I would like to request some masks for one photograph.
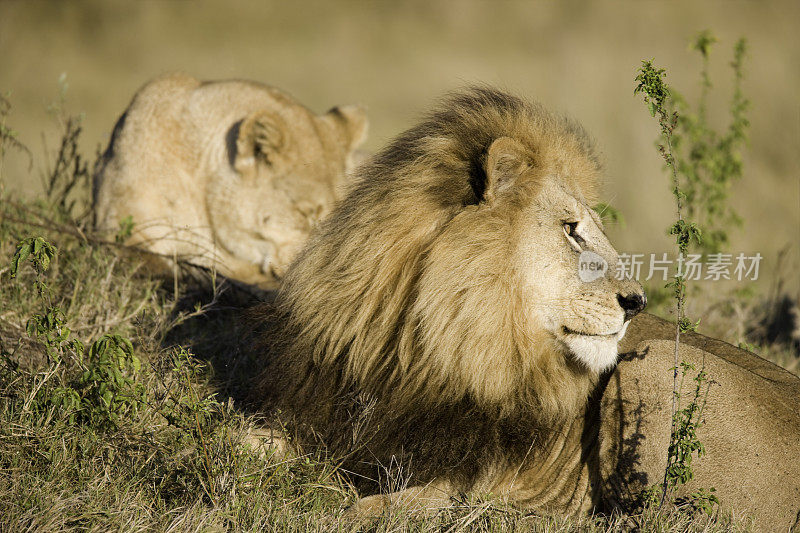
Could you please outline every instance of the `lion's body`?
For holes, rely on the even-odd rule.
[[[644,303],[639,284],[609,275],[585,283],[579,277],[580,258],[588,251],[614,269],[619,259],[590,206],[595,200],[599,168],[592,146],[578,126],[518,99],[486,88],[446,99],[440,111],[402,135],[362,167],[346,197],[314,233],[288,272],[273,309],[256,311],[253,319],[266,325],[253,345],[263,355],[265,368],[254,387],[254,397],[265,411],[275,413],[301,447],[324,444],[366,493],[389,490],[390,494],[362,497],[355,510],[372,515],[390,503],[428,507],[448,505],[451,497],[465,493],[492,494],[529,508],[569,515],[601,508],[613,473],[601,470],[600,424],[610,427],[601,413],[602,373],[616,363],[620,338]],[[623,362],[619,374],[633,365]]]
[[[247,81],[201,82],[187,75],[173,74],[153,80],[139,90],[117,124],[95,180],[94,192],[97,227],[113,237],[126,217],[131,217],[135,227],[127,241],[168,258],[176,256],[206,267],[216,267],[226,275],[251,283],[268,283],[287,266],[305,240],[315,219],[325,215],[337,198],[352,151],[364,136],[365,119],[352,109],[318,116],[277,89]]]
[[[708,392],[697,437],[707,452],[692,462],[694,478],[680,489],[678,496],[687,496],[699,489],[715,488],[723,509],[754,518],[758,531],[787,531],[800,517],[800,379],[757,356],[723,342],[697,334],[682,334],[678,360],[695,365],[695,370],[688,372],[681,391],[681,408],[694,399],[694,377],[701,368],[708,374]],[[641,490],[663,481],[670,430],[674,356],[675,325],[648,314],[634,320],[620,346],[621,360],[604,391],[601,410],[600,459],[604,498],[609,506],[630,510]],[[704,393],[698,401],[703,405]]]

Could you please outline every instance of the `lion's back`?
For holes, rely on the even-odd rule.
[[[683,379],[679,376],[681,410],[693,401],[696,383],[692,379],[701,369],[707,374],[696,403],[702,408],[702,419],[696,434],[708,453],[692,461],[694,476],[682,489],[687,495],[698,489],[714,487],[723,507],[755,517],[757,530],[784,529],[794,523],[800,506],[800,379],[755,355],[723,342],[688,332],[681,337],[679,360],[694,365]],[[634,320],[621,349],[623,356],[603,395],[601,442],[602,472],[609,502],[624,508],[632,506],[639,491],[662,482],[666,463],[666,451],[670,443],[675,326],[651,315],[643,315]]]

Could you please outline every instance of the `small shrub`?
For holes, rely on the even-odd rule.
[[[658,119],[662,141],[658,147],[670,175],[677,220],[669,226],[668,233],[674,236],[680,259],[685,257],[692,246],[715,253],[728,242],[727,227],[739,219],[726,202],[730,184],[741,176],[741,160],[737,150],[745,138],[747,123],[744,114],[748,104],[741,91],[742,65],[745,49],[745,42],[740,39],[735,48],[734,72],[736,85],[731,110],[732,122],[728,132],[721,136],[708,126],[706,111],[708,92],[712,85],[708,75],[708,50],[714,40],[709,32],[703,32],[696,38],[695,47],[703,56],[701,99],[696,113],[689,112],[687,103],[664,83],[665,70],[655,67],[651,61],[644,61],[636,78],[635,94],[641,93],[651,115]],[[719,501],[713,490],[701,489],[687,497],[676,499],[671,496],[677,486],[684,485],[693,478],[692,459],[704,455],[705,449],[697,435],[709,389],[709,379],[704,369],[700,369],[694,377],[695,387],[687,405],[681,408],[681,393],[683,382],[688,373],[697,369],[678,358],[681,334],[697,330],[701,320],[691,320],[686,315],[687,283],[682,273],[678,272],[666,286],[671,291],[676,310],[676,322],[670,440],[663,483],[660,488],[654,487],[643,496],[646,501],[659,497],[661,506],[668,497],[680,507],[711,514]]]

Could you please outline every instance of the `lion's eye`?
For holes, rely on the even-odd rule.
[[[577,230],[578,222],[564,222],[563,225],[564,232],[568,239],[576,250],[580,250],[585,242],[585,240],[578,234]]]

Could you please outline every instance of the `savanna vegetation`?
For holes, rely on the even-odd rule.
[[[747,530],[747,521],[703,513],[714,505],[679,504],[656,498],[640,514],[570,520],[520,511],[487,498],[461,501],[432,517],[417,517],[397,512],[369,524],[354,522],[346,512],[357,496],[334,462],[321,455],[300,455],[278,459],[247,435],[259,424],[258,415],[247,411],[241,401],[245,379],[253,365],[239,348],[238,311],[264,296],[187,265],[170,280],[152,279],[146,271],[147,256],[91,231],[90,178],[96,154],[80,146],[83,118],[69,113],[63,91],[51,108],[55,146],[43,154],[24,141],[15,129],[14,96],[0,98],[0,531],[347,531],[363,529],[383,531],[716,531]],[[765,289],[714,295],[712,307],[690,307],[691,317],[736,326],[716,330],[794,372],[800,372],[797,347],[785,318],[791,303],[779,274]],[[665,113],[666,124],[674,128],[672,110],[684,118],[683,148],[711,138],[680,99]],[[689,151],[682,166],[665,161],[679,176],[701,176],[714,147],[703,152]],[[653,286],[655,309],[668,316],[672,296],[692,297],[692,290],[678,286],[665,291]],[[29,198],[3,189],[3,183],[41,180],[41,193]],[[31,164],[14,167],[15,176],[7,176],[2,163],[9,152]],[[722,201],[722,215],[711,214],[711,222],[731,215]],[[728,144],[728,155],[742,150],[741,144]],[[726,240],[717,233],[713,245],[722,248]],[[389,476],[392,485],[403,484],[402,476]],[[129,222],[120,226],[120,237],[131,230]],[[708,206],[689,214],[709,215]],[[700,190],[701,177],[687,183]],[[747,214],[741,214],[743,232],[747,230]],[[707,106],[720,100],[705,95]],[[678,226],[678,238],[688,230]]]

